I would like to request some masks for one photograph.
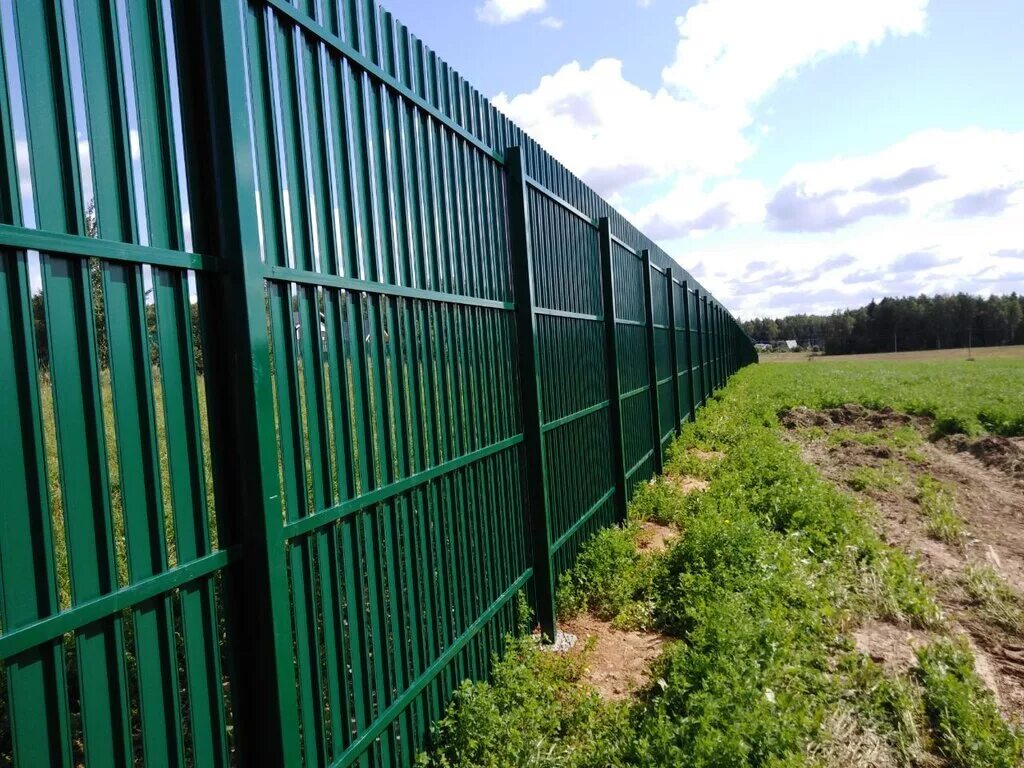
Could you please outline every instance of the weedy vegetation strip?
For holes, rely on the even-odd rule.
[[[845,722],[892,765],[916,765],[927,756],[942,755],[950,765],[966,768],[1019,765],[1022,743],[1020,732],[1002,719],[963,647],[943,639],[920,651],[918,665],[907,675],[889,673],[854,648],[850,633],[859,623],[873,618],[941,633],[945,619],[911,558],[883,543],[869,524],[869,509],[824,479],[780,436],[778,413],[791,405],[885,399],[867,375],[847,378],[820,367],[792,373],[792,366],[743,370],[670,447],[665,476],[642,486],[631,505],[629,523],[597,534],[562,581],[559,597],[564,616],[586,609],[623,627],[656,629],[675,638],[655,664],[650,685],[631,702],[603,702],[580,681],[579,660],[558,659],[525,641],[513,645],[490,683],[464,683],[435,732],[435,750],[420,757],[422,765],[818,766],[848,764],[851,735],[836,725]],[[638,523],[645,518],[675,525],[681,533],[664,553],[640,554],[636,547]],[[962,414],[983,412],[982,389],[966,375],[958,383],[976,399],[959,405]],[[701,475],[711,482],[705,491],[682,493],[679,475]],[[899,391],[895,398],[927,397]]]

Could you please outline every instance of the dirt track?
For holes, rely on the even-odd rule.
[[[929,442],[930,420],[893,412],[870,411],[856,404],[820,412],[799,408],[782,415],[791,438],[800,443],[804,457],[836,484],[851,491],[851,480],[860,467],[887,473],[896,478],[885,487],[865,487],[857,493],[873,501],[878,511],[877,526],[886,541],[916,556],[927,580],[934,586],[950,632],[965,635],[975,651],[978,672],[994,692],[1006,716],[1024,722],[1024,626],[994,621],[966,591],[970,569],[989,566],[1014,590],[1024,593],[1024,439],[989,437],[976,440],[958,437]],[[931,639],[929,633],[883,622],[869,622],[855,632],[856,643],[865,652],[892,669],[903,670],[913,663],[913,649]],[[920,505],[919,480],[926,475],[939,481],[955,493],[955,512],[964,522],[964,534],[954,541],[942,541],[929,534],[928,522]],[[866,444],[854,438],[871,434],[885,435],[909,425],[922,437],[919,444],[901,449],[882,439],[879,444]],[[850,434],[854,439],[835,439]]]

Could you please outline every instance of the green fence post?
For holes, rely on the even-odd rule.
[[[543,634],[553,639],[556,631],[553,578],[550,547],[551,539],[549,514],[547,504],[547,474],[542,427],[543,421],[539,354],[537,348],[537,323],[534,308],[534,284],[530,216],[527,184],[521,148],[510,148],[506,156],[509,231],[517,329],[520,397],[524,436],[523,450],[526,472],[527,502],[524,506],[527,516],[527,529],[531,539],[537,619]]]
[[[619,377],[614,284],[614,268],[609,217],[602,217],[599,221],[599,242],[602,283],[605,354],[608,384],[613,479],[615,484],[614,504],[618,521],[625,521],[626,517],[629,491],[626,486],[621,407],[621,390]]]
[[[228,528],[229,541],[243,552],[235,572],[227,574],[224,604],[230,621],[235,737],[240,765],[296,766],[301,755],[291,621],[288,571],[286,567],[265,298],[266,292],[255,201],[246,95],[245,44],[236,0],[220,0],[199,5],[196,25],[184,31],[180,50],[196,52],[189,64],[194,125],[199,161],[209,168],[212,187],[197,191],[205,198],[194,207],[212,212],[197,223],[197,248],[216,255],[221,268],[200,283],[207,332],[207,355],[212,447],[219,516]]]
[[[685,345],[688,385],[688,398],[689,414],[692,422],[696,417],[696,405],[694,395],[694,389],[695,383],[693,371],[692,332],[690,318],[691,314],[690,309],[691,296],[689,286],[689,281],[683,281],[683,313],[686,344]]]
[[[673,411],[675,431],[678,436],[681,432],[681,411],[679,403],[679,383],[677,359],[677,340],[675,316],[675,285],[672,268],[668,268],[666,272],[668,283],[668,323],[670,331],[670,357],[673,399]]]
[[[653,466],[655,474],[661,474],[663,465],[660,423],[660,410],[658,389],[657,366],[655,355],[655,335],[653,307],[652,279],[651,275],[652,267],[650,249],[643,249],[641,255],[644,271],[643,281],[644,289],[644,303],[649,376],[651,393],[651,416],[653,440]]]

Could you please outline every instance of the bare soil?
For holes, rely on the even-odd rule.
[[[890,411],[872,411],[856,404],[820,411],[798,408],[781,415],[792,439],[799,442],[805,459],[817,466],[824,476],[848,490],[851,473],[861,467],[883,468],[896,466],[905,478],[893,487],[865,489],[860,495],[872,499],[878,511],[877,526],[885,541],[917,557],[923,575],[933,584],[951,633],[964,635],[974,648],[978,673],[995,694],[1004,713],[1013,720],[1024,721],[1024,627],[1012,633],[986,619],[964,589],[964,574],[970,565],[983,562],[993,567],[1006,583],[1021,593],[1024,587],[1024,441],[1014,438],[989,437],[973,440],[960,436],[930,442],[931,420]],[[889,668],[902,672],[914,663],[914,648],[929,640],[929,634],[882,622],[869,622],[854,632],[858,648]],[[918,500],[918,479],[927,474],[955,490],[955,512],[965,523],[965,534],[958,543],[950,544],[931,537]],[[891,444],[865,445],[855,440],[829,441],[826,437],[839,428],[861,434],[911,424],[922,436],[922,444],[903,450]],[[810,431],[806,427],[818,427],[825,432]]]
[[[641,524],[641,529],[638,541],[638,549],[644,552],[661,552],[667,549],[670,543],[679,536],[679,531],[674,528],[650,521],[646,521]]]
[[[674,487],[684,495],[693,492],[706,490],[710,483],[706,480],[687,475],[665,475],[663,479]]]
[[[621,700],[629,697],[648,683],[650,664],[660,653],[668,639],[660,634],[616,629],[608,622],[600,620],[588,615],[584,615],[565,623],[564,630],[577,636],[576,650],[586,648],[588,638],[593,638],[583,679],[594,687],[602,697],[608,700]]]

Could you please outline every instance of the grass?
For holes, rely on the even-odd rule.
[[[862,492],[867,491],[887,491],[896,489],[906,482],[906,475],[901,464],[896,461],[887,461],[881,467],[864,466],[858,467],[851,471],[847,482],[853,490]]]
[[[852,361],[817,359],[811,362],[784,366],[754,366],[749,374],[780,409],[801,405],[813,408],[826,408],[854,402],[873,408],[889,407],[903,412],[934,417],[938,434],[962,433],[974,435],[986,432],[1008,436],[1024,435],[1024,358],[994,358],[972,362],[960,360],[908,361],[890,362],[882,360]]]
[[[918,478],[918,489],[917,500],[926,517],[928,534],[934,538],[949,544],[955,545],[960,543],[964,534],[964,525],[955,508],[955,490],[947,484],[927,475]]]
[[[1020,765],[1024,740],[1019,732],[1003,721],[989,693],[975,675],[973,654],[962,640],[938,642],[919,650],[917,673],[924,691],[925,706],[936,742],[937,750],[955,768],[1013,768]]]
[[[1024,599],[1004,581],[992,567],[986,564],[974,563],[966,569],[962,582],[963,587],[983,618],[992,623],[1012,633],[1021,633],[1024,629]]]
[[[708,405],[672,446],[665,471],[709,479],[708,489],[684,495],[670,477],[641,486],[631,505],[629,523],[593,537],[559,591],[563,617],[586,608],[625,627],[653,628],[673,638],[654,666],[653,683],[631,702],[601,703],[573,670],[551,662],[533,644],[516,644],[491,683],[465,684],[434,732],[435,749],[419,758],[423,766],[607,765],[612,766],[846,766],[851,741],[883,751],[892,765],[915,765],[926,751],[940,752],[955,766],[1016,765],[1020,758],[1020,736],[1000,718],[992,699],[974,673],[944,642],[923,652],[912,674],[893,676],[854,649],[848,632],[865,618],[876,617],[942,632],[944,618],[912,559],[882,543],[869,524],[865,504],[822,479],[780,435],[777,414],[795,401],[789,366],[745,369]],[[637,522],[646,519],[675,526],[681,533],[663,553],[653,555],[637,551]],[[800,374],[804,397],[838,403],[856,399],[822,367],[816,382]],[[902,431],[875,437],[911,449],[920,441]],[[870,483],[903,483],[906,476],[887,465]],[[935,499],[945,499],[942,491],[928,487]]]

